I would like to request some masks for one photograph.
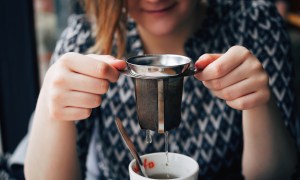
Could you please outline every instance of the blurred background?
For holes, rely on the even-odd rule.
[[[0,51],[0,81],[0,131],[1,136],[0,141],[0,154],[5,153],[12,153],[18,143],[26,133],[29,119],[34,109],[38,94],[53,51],[55,47],[55,43],[63,29],[66,27],[69,14],[81,11],[79,3],[75,0],[23,0],[18,2],[17,7],[14,1],[7,1],[1,2],[1,9],[0,14],[4,19],[4,23],[1,24],[0,35],[2,41]],[[294,84],[298,99],[298,114],[300,111],[300,31],[300,0],[277,0],[276,4],[279,12],[288,24],[288,28],[292,43],[294,60],[294,68],[296,73]]]
[[[62,31],[67,25],[67,19],[70,13],[78,12],[78,4],[77,0],[21,0],[17,6],[15,1],[1,1],[0,16],[3,17],[0,30],[0,37],[1,41],[0,50],[0,154],[7,153],[12,153],[22,138],[26,135],[29,120],[34,110],[40,88],[46,71],[47,71],[50,58],[55,46],[56,41]]]

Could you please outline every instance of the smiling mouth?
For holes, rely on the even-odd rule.
[[[165,8],[160,9],[156,10],[144,10],[146,9],[142,10],[148,13],[161,13],[167,11],[171,9],[177,5],[177,2]]]

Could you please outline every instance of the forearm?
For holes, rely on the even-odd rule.
[[[64,179],[80,179],[80,172],[76,149],[76,131],[75,127],[74,122],[62,121],[54,120],[50,119],[44,107],[43,106],[42,102],[38,102],[32,127],[30,137],[26,158],[25,163],[25,171],[26,179],[58,179],[56,180]]]
[[[297,161],[296,147],[289,133],[284,125],[283,121],[274,101],[272,100],[267,104],[248,110],[243,110],[243,121],[244,141],[243,164],[243,173],[247,179],[285,179],[291,175],[295,168]]]

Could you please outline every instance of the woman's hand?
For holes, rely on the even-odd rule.
[[[46,107],[48,110],[51,119],[60,120],[77,120],[84,119],[90,116],[91,109],[97,107],[101,104],[101,95],[108,91],[110,82],[116,82],[119,76],[118,70],[124,69],[127,65],[124,61],[115,59],[114,57],[106,55],[83,55],[76,53],[67,53],[61,57],[59,61],[50,68],[46,75],[41,93],[46,103]]]
[[[233,46],[224,54],[203,54],[195,64],[197,69],[203,69],[201,72],[196,74],[195,77],[203,82],[204,85],[212,91],[214,95],[222,99],[226,100],[226,103],[233,108],[240,110],[252,109],[253,108],[267,103],[270,99],[269,78],[262,65],[258,59],[248,50],[241,46]]]
[[[126,63],[121,60],[116,60],[114,57],[105,55],[83,55],[76,53],[67,53],[60,58],[47,72],[43,84],[38,100],[30,135],[25,163],[25,171],[26,179],[54,179],[79,179],[81,176],[80,167],[76,147],[77,131],[75,125],[72,121],[77,120],[84,119],[90,116],[91,110],[101,104],[101,95],[108,91],[110,82],[116,82],[118,78],[119,74],[118,70],[126,68]]]

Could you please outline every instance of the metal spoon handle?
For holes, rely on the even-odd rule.
[[[145,171],[142,160],[140,158],[134,145],[130,139],[126,131],[125,130],[123,125],[121,121],[117,116],[115,120],[118,129],[124,142],[130,151],[132,155],[135,159],[136,160],[140,170],[143,176],[148,177]]]

